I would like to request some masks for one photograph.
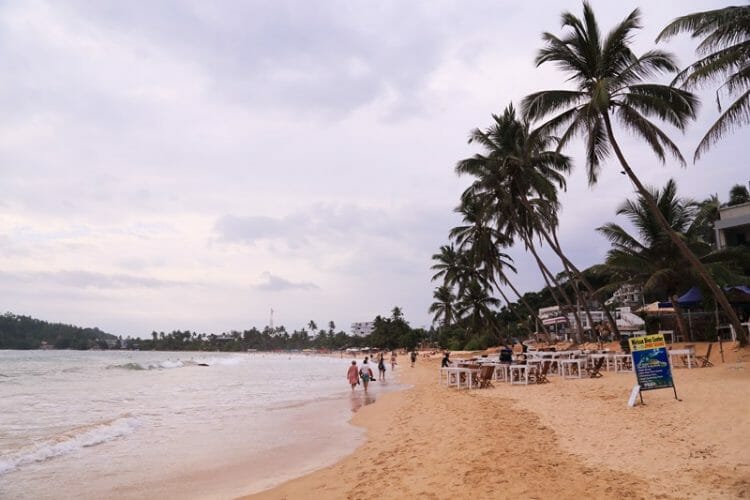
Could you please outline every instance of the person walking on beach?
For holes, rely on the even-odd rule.
[[[378,364],[378,368],[379,372],[380,380],[382,383],[385,379],[385,377],[386,367],[383,354],[381,353]]]
[[[416,350],[414,350],[410,353],[411,365],[412,369],[415,365],[416,360],[417,358],[417,354]]]
[[[365,359],[359,369],[359,374],[362,380],[364,391],[367,392],[368,388],[369,381],[373,378],[373,373],[368,364],[368,358]]]
[[[395,351],[392,351],[390,360],[391,366],[392,371],[394,371],[397,364],[397,356]]]
[[[351,364],[347,372],[347,378],[351,386],[353,392],[355,388],[359,383],[359,371],[355,360],[352,360]]]

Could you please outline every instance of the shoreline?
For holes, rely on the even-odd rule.
[[[621,497],[626,498],[679,498],[690,497],[733,498],[750,496],[750,415],[746,409],[750,394],[750,364],[715,361],[715,367],[674,371],[682,403],[674,400],[671,391],[653,391],[646,393],[646,405],[628,409],[626,404],[634,374],[607,372],[599,379],[563,380],[553,376],[551,383],[537,386],[511,386],[497,381],[492,389],[460,391],[437,384],[438,359],[419,358],[415,369],[399,365],[399,382],[413,387],[381,396],[376,403],[354,414],[350,423],[365,430],[366,441],[353,452],[334,464],[243,499],[354,498],[374,492],[408,497],[539,498]]]

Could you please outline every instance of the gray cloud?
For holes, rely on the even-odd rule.
[[[134,46],[138,57],[145,59],[165,54],[197,64],[205,69],[217,94],[230,98],[244,105],[282,107],[304,112],[324,112],[345,113],[389,94],[395,108],[415,110],[419,95],[431,71],[437,66],[450,38],[446,36],[457,16],[468,17],[464,10],[451,2],[442,2],[442,8],[451,12],[448,16],[434,16],[434,2],[381,2],[377,3],[333,1],[325,3],[300,1],[270,2],[222,2],[190,5],[169,1],[145,4],[136,9],[130,5],[115,1],[90,2],[81,0],[57,7],[57,14],[82,27],[104,28],[107,36]]]
[[[466,142],[468,130],[490,124],[490,114],[534,90],[566,87],[565,77],[551,67],[534,68],[533,59],[543,30],[558,31],[560,11],[581,7],[562,0],[504,4],[482,0],[369,1],[365,0],[208,2],[160,0],[137,5],[115,0],[54,2],[45,1],[0,3],[0,188],[0,270],[0,286],[7,309],[117,330],[188,328],[221,329],[266,322],[268,306],[285,313],[287,324],[333,319],[339,324],[370,319],[399,304],[414,325],[428,324],[427,305],[431,299],[430,258],[458,222],[452,210],[468,180],[453,175],[454,162],[478,151]],[[576,263],[583,267],[602,260],[608,245],[593,229],[614,218],[615,207],[633,191],[612,161],[594,190],[587,188],[580,145],[568,151],[579,162],[563,201],[560,237]],[[642,143],[618,129],[626,156],[646,184],[659,185],[674,175],[683,195],[700,198],[717,191],[723,198],[731,185],[743,181],[747,128],[727,138],[698,165],[658,167]],[[656,32],[677,15],[723,5],[716,0],[687,0],[681,3],[652,2],[643,8],[645,30],[637,36],[638,52],[652,48]],[[698,122],[683,136],[673,134],[687,157],[716,114],[710,90]],[[543,282],[522,249],[514,249],[521,291],[537,289]],[[624,17],[633,7],[592,0],[604,30]],[[694,42],[686,35],[659,47],[678,53],[682,64],[693,59]],[[163,270],[201,287],[160,279]],[[292,301],[287,296],[316,286],[321,290]],[[284,278],[271,274],[255,286],[251,278],[276,269]]]
[[[66,270],[64,271],[40,272],[14,272],[0,271],[0,282],[9,283],[41,283],[66,287],[75,288],[120,289],[127,288],[155,288],[184,286],[189,284],[179,282],[122,274],[108,274],[91,272],[79,270]]]
[[[260,282],[253,286],[254,288],[261,291],[269,291],[273,292],[293,290],[316,290],[320,288],[313,283],[307,282],[293,282],[278,276],[274,275],[269,272],[263,272]]]

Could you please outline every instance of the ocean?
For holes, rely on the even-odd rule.
[[[364,439],[363,431],[347,423],[354,410],[373,401],[385,391],[399,388],[395,382],[374,382],[367,397],[359,387],[353,394],[344,376],[352,359],[296,354],[99,351],[0,351],[0,499],[229,498],[255,492],[333,463],[354,450]]]

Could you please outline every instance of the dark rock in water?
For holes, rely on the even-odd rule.
[[[206,363],[198,363],[197,367],[198,366],[210,366]]]

